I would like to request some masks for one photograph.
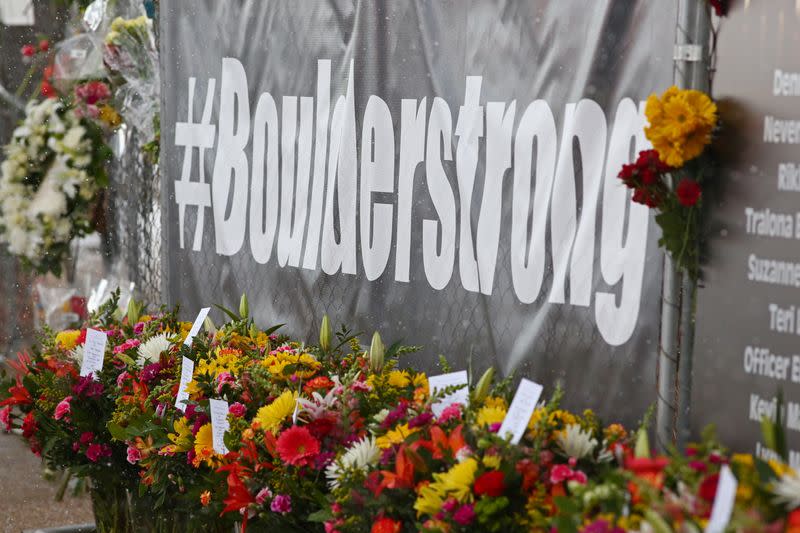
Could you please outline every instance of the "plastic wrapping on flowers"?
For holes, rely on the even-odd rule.
[[[239,524],[242,531],[411,532],[521,531],[598,532],[639,531],[702,531],[710,515],[722,466],[728,464],[740,483],[729,531],[782,531],[800,520],[800,476],[784,463],[778,434],[766,440],[776,449],[776,459],[768,463],[748,455],[730,455],[710,432],[683,454],[652,456],[645,429],[630,431],[617,424],[603,425],[590,410],[579,414],[561,409],[559,389],[534,410],[517,444],[498,434],[514,394],[509,378],[495,383],[491,371],[469,386],[465,402],[446,400],[458,387],[431,394],[426,374],[402,365],[402,356],[416,347],[384,346],[377,334],[368,350],[344,327],[335,334],[325,319],[316,345],[288,338],[275,328],[261,329],[249,315],[245,298],[238,312],[225,310],[231,320],[217,328],[210,320],[189,344],[184,342],[192,326],[167,309],[147,312],[134,300],[123,313],[114,298],[77,329],[44,333],[39,347],[15,363],[16,375],[0,391],[0,425],[20,429],[28,444],[54,468],[69,468],[77,475],[93,478],[98,526],[121,532],[130,523],[140,531],[230,531]],[[88,326],[107,334],[104,364],[96,379],[79,376]],[[227,417],[215,419],[213,399],[227,403]],[[193,363],[192,373],[181,372],[186,359]]]

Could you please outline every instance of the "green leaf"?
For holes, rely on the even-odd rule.
[[[309,522],[322,523],[333,519],[333,515],[329,508],[323,508],[308,515],[307,519]]]
[[[217,304],[212,304],[219,309],[232,319],[233,321],[237,321],[241,319],[240,318],[237,314],[221,305]]]
[[[119,441],[123,441],[127,440],[127,433],[125,429],[121,427],[118,423],[112,421],[107,424],[108,431],[114,439]]]
[[[270,335],[276,331],[286,325],[283,323],[271,327],[264,331],[265,335]]]

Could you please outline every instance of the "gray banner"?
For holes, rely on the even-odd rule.
[[[505,374],[516,370],[552,388],[556,379],[564,382],[569,407],[596,406],[605,417],[632,422],[653,399],[662,266],[655,224],[644,206],[632,205],[616,177],[619,167],[648,145],[642,134],[644,98],[670,85],[675,9],[672,2],[595,0],[441,1],[161,1],[161,44],[163,76],[162,161],[164,171],[166,286],[171,300],[183,302],[187,317],[209,302],[234,305],[245,290],[260,324],[286,322],[291,333],[314,337],[323,312],[368,334],[377,327],[385,339],[425,345],[414,361],[433,367],[438,353],[446,354],[457,368],[471,363],[476,373],[493,363]]]

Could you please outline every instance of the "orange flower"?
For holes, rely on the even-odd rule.
[[[211,500],[211,495],[210,491],[206,490],[200,494],[200,501],[202,506],[208,506]]]
[[[371,533],[398,533],[401,531],[402,523],[401,522],[387,517],[384,517],[377,520],[373,525],[371,529]]]
[[[800,509],[796,509],[788,514],[787,522],[786,533],[800,533]]]

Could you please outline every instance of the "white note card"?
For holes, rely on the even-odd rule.
[[[201,309],[196,318],[184,342],[185,345],[190,346],[192,345],[193,338],[197,335],[204,322],[206,317],[210,310],[209,306]]]
[[[709,521],[705,529],[705,533],[723,533],[725,530],[730,520],[734,506],[738,485],[738,481],[730,469],[727,465],[723,465],[721,469],[716,493]]]
[[[35,23],[35,18],[33,0],[0,0],[0,22],[9,26],[33,26]]]
[[[222,400],[210,399],[210,410],[212,429],[214,451],[219,454],[227,454],[228,450],[224,443],[224,436],[229,427],[228,418],[229,407],[227,402]]]
[[[466,371],[460,371],[451,373],[433,376],[428,377],[430,393],[432,395],[448,387],[458,385],[465,385],[462,388],[446,396],[431,406],[432,411],[436,417],[440,416],[444,409],[453,404],[458,403],[464,406],[468,404],[469,393],[468,388],[468,376]]]
[[[189,394],[187,391],[188,384],[192,381],[194,368],[194,361],[183,356],[182,360],[181,371],[179,388],[176,399],[176,407],[183,412],[186,410],[186,402],[189,398]]]
[[[107,337],[106,333],[92,329],[87,329],[84,347],[84,352],[80,372],[81,376],[93,375],[96,380],[98,371],[102,370]]]
[[[506,438],[510,433],[512,444],[518,444],[524,434],[531,417],[543,390],[543,386],[527,379],[523,378],[520,383],[506,415],[498,432],[501,437]]]

